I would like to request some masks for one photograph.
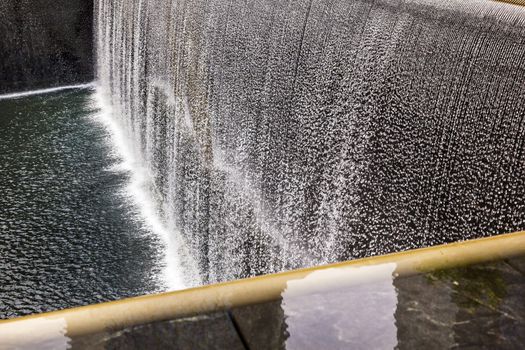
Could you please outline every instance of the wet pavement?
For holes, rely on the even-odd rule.
[[[525,255],[517,258],[408,276],[395,277],[395,264],[386,264],[315,271],[302,279],[289,281],[279,300],[213,313],[132,327],[114,332],[101,333],[72,340],[72,348],[119,349],[373,349],[520,349],[525,343]]]

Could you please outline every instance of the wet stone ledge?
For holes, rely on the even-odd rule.
[[[229,311],[137,326],[119,331],[100,334],[73,340],[73,349],[143,349],[291,349],[296,348],[317,349],[321,346],[332,349],[366,349],[375,348],[416,349],[519,349],[525,341],[525,256],[509,260],[437,271],[429,273],[360,285],[335,287],[322,295],[316,294],[287,298],[285,292],[282,300],[238,308]],[[384,307],[393,294],[396,301],[395,308]],[[352,325],[365,325],[367,329],[352,329]],[[389,333],[394,337],[389,339]]]

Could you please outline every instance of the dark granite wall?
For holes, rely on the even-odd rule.
[[[10,91],[17,91],[68,84],[87,82],[93,80],[93,34],[93,1],[89,0],[2,0],[0,4],[0,93]]]

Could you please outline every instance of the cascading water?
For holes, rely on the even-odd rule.
[[[179,258],[189,284],[212,282],[292,268],[525,229],[525,160],[523,155],[525,131],[525,9],[484,0],[354,0],[248,1],[198,0],[97,0],[95,10],[99,92],[113,105],[113,119],[133,147],[133,153],[153,181],[147,189],[174,250],[167,253]]]

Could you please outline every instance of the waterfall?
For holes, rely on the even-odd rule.
[[[169,253],[178,256],[189,284],[206,283],[455,241],[525,229],[525,121],[525,8],[483,0],[315,0],[284,1],[164,0],[95,0],[97,67],[99,89],[113,107],[113,118],[132,146],[132,151],[152,181],[146,190],[155,203],[154,210],[173,244]]]

